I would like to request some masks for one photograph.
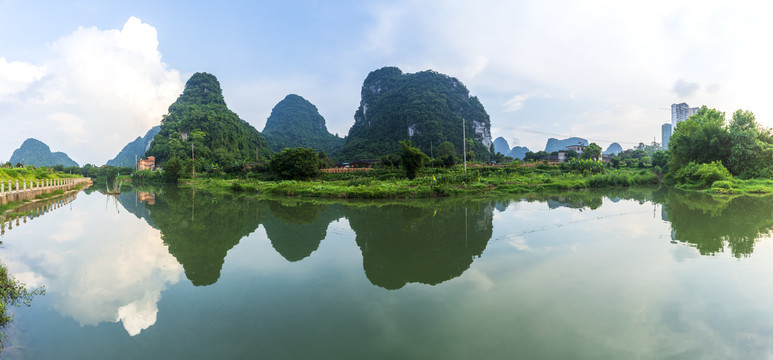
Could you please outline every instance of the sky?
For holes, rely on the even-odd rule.
[[[761,1],[498,1],[494,0],[298,1],[70,1],[0,0],[0,161],[7,161],[26,138],[35,138],[49,145],[52,151],[63,151],[80,164],[100,165],[113,158],[128,143],[157,124],[182,91],[185,81],[196,72],[209,72],[219,79],[228,107],[261,132],[274,105],[291,92],[302,96],[317,106],[332,134],[347,135],[360,100],[361,85],[368,73],[385,66],[397,66],[407,74],[430,69],[460,79],[490,114],[492,137],[504,137],[512,146],[525,146],[534,151],[543,150],[548,138],[583,137],[605,148],[614,141],[626,148],[661,140],[661,125],[670,122],[670,104],[685,102],[694,107],[704,105],[726,112],[728,120],[737,109],[752,110],[761,126],[773,127],[773,110],[766,102],[771,94],[766,85],[773,83],[773,48],[768,46],[773,24],[768,18],[773,6]]]

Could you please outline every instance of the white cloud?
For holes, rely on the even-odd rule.
[[[161,116],[167,112],[168,107],[182,91],[183,85],[179,73],[162,62],[155,28],[132,16],[120,30],[102,30],[95,28],[79,28],[71,34],[57,40],[49,46],[48,60],[41,66],[25,63],[0,61],[0,107],[5,101],[7,111],[0,112],[0,124],[9,129],[8,139],[36,138],[46,143],[55,151],[63,151],[81,165],[87,163],[102,164],[117,154],[125,144],[160,123]],[[4,142],[0,150],[0,159],[9,158],[11,152],[21,143]],[[24,70],[15,82],[9,81],[3,69],[11,67]],[[24,126],[13,126],[20,121]]]
[[[426,2],[407,0],[394,3],[387,9],[379,8],[378,25],[370,33],[370,38],[379,38],[390,45],[387,59],[396,59],[395,64],[408,71],[421,70],[421,65],[432,64],[435,70],[462,79],[473,95],[478,95],[491,116],[492,126],[503,131],[491,135],[523,138],[531,148],[541,148],[546,136],[530,136],[511,129],[537,125],[542,131],[559,132],[558,128],[573,128],[574,135],[588,138],[612,136],[611,140],[650,142],[653,136],[660,138],[660,125],[669,119],[669,113],[657,110],[683,100],[694,106],[705,104],[729,113],[739,108],[752,110],[768,126],[773,125],[773,110],[768,110],[765,85],[773,79],[773,49],[760,45],[767,42],[766,34],[773,32],[773,24],[765,18],[773,6],[765,3],[731,3],[716,1],[674,3],[665,1],[640,3],[605,1],[566,2],[562,1],[522,2],[481,1],[467,4],[451,1]],[[594,127],[578,122],[577,116],[555,117],[555,110],[549,107],[577,108],[592,114],[611,112],[617,115],[590,119]],[[543,102],[526,115],[522,105],[537,90],[553,94],[571,94],[562,102]],[[473,59],[488,59],[473,76],[466,76],[474,63]],[[674,94],[676,79],[689,79],[689,86],[679,87],[681,99]],[[559,122],[557,130],[545,127],[552,122]],[[629,114],[620,113],[621,107],[636,110]],[[634,124],[622,119],[641,121]]]
[[[45,68],[17,61],[9,62],[4,58],[0,56],[0,101],[4,100],[8,101],[11,99],[3,99],[7,96],[24,90],[33,82],[41,79],[45,73]]]

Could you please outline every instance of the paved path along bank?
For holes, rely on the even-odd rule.
[[[66,191],[84,183],[91,183],[91,178],[72,178],[32,180],[16,180],[0,181],[0,205],[6,204],[10,202],[20,202],[34,199],[38,196],[44,194],[54,192],[58,190],[62,190]]]

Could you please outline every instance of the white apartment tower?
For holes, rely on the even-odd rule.
[[[685,120],[690,116],[696,113],[699,109],[698,107],[690,108],[688,104],[684,103],[678,104],[671,104],[671,133],[675,130],[678,123]]]

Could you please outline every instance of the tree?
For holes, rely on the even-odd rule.
[[[726,163],[729,171],[734,175],[742,178],[763,177],[769,177],[773,163],[773,149],[770,144],[767,144],[760,140],[760,131],[756,122],[754,114],[748,111],[738,110],[733,114],[733,118],[728,129],[731,146],[729,156]]]
[[[163,168],[166,181],[170,183],[176,183],[181,176],[181,171],[183,166],[182,162],[179,157],[173,157],[164,164]]]
[[[456,151],[454,145],[449,141],[445,141],[441,143],[440,143],[438,147],[438,156],[442,158],[447,155],[456,156]]]
[[[574,150],[569,150],[567,153],[567,159],[575,159],[579,158],[579,154]]]
[[[540,151],[535,153],[535,152],[530,151],[526,153],[524,157],[524,161],[538,161],[544,157],[548,156],[549,154],[545,151]]]
[[[584,150],[582,154],[582,159],[586,159],[599,160],[601,155],[601,147],[595,143],[590,143]]]
[[[730,136],[725,124],[725,113],[703,106],[698,112],[684,121],[678,123],[669,141],[669,151],[671,155],[671,160],[669,164],[669,173],[674,173],[692,161],[698,164],[703,164],[718,161],[727,162],[730,151]]]
[[[667,167],[670,160],[670,154],[668,151],[660,150],[655,152],[654,152],[652,156],[652,165],[661,167],[663,170],[667,172]]]
[[[320,150],[318,154],[319,166],[320,169],[324,169],[332,167],[334,163],[333,162],[324,150]]]
[[[423,153],[417,148],[413,147],[410,140],[406,140],[399,143],[401,148],[400,157],[401,162],[408,178],[413,179],[417,177],[419,172],[424,167],[424,161],[428,161],[429,157]]]
[[[319,164],[320,162],[319,155],[316,150],[309,148],[299,148],[286,148],[281,152],[272,156],[269,168],[274,174],[281,179],[290,180],[307,180],[316,176],[319,172]]]

